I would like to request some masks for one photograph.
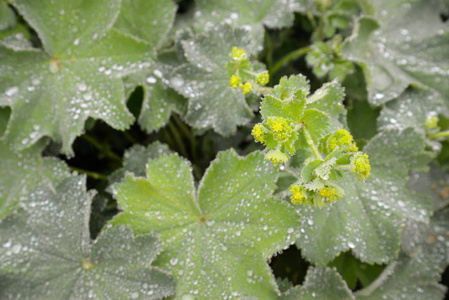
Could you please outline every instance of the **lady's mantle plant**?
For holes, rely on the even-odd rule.
[[[440,0],[336,0],[180,1],[154,0],[40,1],[12,0],[0,2],[0,299],[291,299],[444,299],[447,282],[437,283],[449,262],[449,245],[448,108],[449,64],[448,3]]]

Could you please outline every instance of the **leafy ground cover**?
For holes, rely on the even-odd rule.
[[[153,0],[41,1],[11,0],[0,2],[0,299],[440,299],[446,299],[449,282],[449,97],[449,2],[444,0],[176,0]]]

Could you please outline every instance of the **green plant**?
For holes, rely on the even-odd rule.
[[[181,1],[153,0],[40,1],[12,0],[0,2],[0,299],[323,299],[444,299],[449,261],[449,141],[449,31],[447,25],[449,6],[444,0],[343,0]]]

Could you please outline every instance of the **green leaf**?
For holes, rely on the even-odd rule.
[[[330,124],[329,130],[334,131],[340,129],[345,123],[346,111],[342,103],[345,97],[344,89],[339,83],[335,82],[325,83],[322,87],[315,91],[315,93],[307,98],[307,108],[312,108],[326,113],[330,118],[329,122]]]
[[[17,20],[16,21],[16,16],[13,10],[11,9],[6,1],[3,1],[0,5],[0,31],[3,31],[11,28],[15,26],[16,26]]]
[[[227,25],[220,25],[196,37],[180,41],[184,56],[178,57],[178,62],[171,65],[166,63],[161,69],[169,83],[174,89],[189,100],[186,121],[194,127],[203,129],[212,128],[221,135],[230,135],[235,132],[237,126],[248,123],[253,114],[246,102],[241,90],[235,90],[229,86],[229,77],[225,66],[230,59],[229,55],[233,46],[244,48],[249,55],[257,53],[258,47],[248,39],[248,33],[242,29],[233,29]]]
[[[309,82],[305,76],[298,74],[299,75],[294,75],[287,77],[285,76],[280,79],[279,84],[274,87],[273,91],[273,95],[277,98],[283,101],[301,100],[310,93],[310,87]]]
[[[41,142],[28,149],[21,152],[16,152],[11,149],[2,141],[0,143],[0,219],[6,216],[17,209],[21,198],[28,192],[42,183],[46,183],[50,186],[55,186],[63,179],[69,175],[69,170],[65,163],[54,157],[47,157],[43,158],[40,154],[45,145]]]
[[[117,170],[109,176],[108,180],[112,184],[120,182],[125,176],[126,172],[129,172],[133,174],[137,177],[146,177],[146,162],[151,159],[155,159],[162,155],[168,155],[173,153],[167,146],[156,141],[146,147],[139,145],[135,145],[126,151],[124,155],[123,162],[123,167]]]
[[[440,93],[442,98],[447,98],[449,94],[449,65],[448,61],[449,45],[449,33],[447,24],[441,21],[439,5],[432,0],[417,0],[399,1],[370,1],[375,10],[374,17],[363,17],[357,21],[353,34],[342,47],[343,57],[360,63],[364,71],[368,86],[369,102],[374,105],[379,105],[397,97],[411,84],[434,89]]]
[[[449,263],[449,208],[447,207],[449,190],[449,174],[444,170],[433,165],[428,173],[420,172],[413,172],[408,185],[411,190],[418,192],[431,197],[434,205],[434,214],[428,224],[412,220],[408,220],[402,236],[401,244],[404,251],[410,255],[417,251],[418,248],[422,248],[426,255],[431,256],[443,271]]]
[[[171,28],[172,28],[176,11],[176,5],[170,0],[154,0],[150,1],[142,0],[122,0],[120,13],[114,25],[116,29],[148,43],[156,48],[160,48],[164,42],[167,35]]]
[[[265,260],[275,252],[287,247],[298,234],[295,229],[299,224],[298,217],[287,203],[270,197],[275,187],[276,173],[261,153],[255,152],[242,159],[233,151],[221,152],[206,172],[196,193],[189,163],[176,155],[160,157],[156,160],[150,160],[147,165],[147,179],[139,178],[129,175],[117,186],[116,197],[124,212],[111,220],[114,225],[129,224],[136,234],[143,234],[153,232],[160,236],[164,251],[159,258],[157,264],[171,270],[176,280],[176,298],[191,297],[198,299],[217,299],[234,296],[254,296],[263,299],[272,299],[278,292],[275,281]]]
[[[333,269],[328,268],[324,266],[310,267],[303,285],[295,287],[287,292],[287,293],[278,299],[283,300],[291,300],[302,299],[300,300],[325,299],[342,300],[355,299],[351,291],[341,276]]]
[[[417,131],[425,135],[426,121],[430,116],[436,116],[439,114],[449,115],[449,111],[447,107],[437,94],[436,92],[409,88],[397,98],[385,105],[378,118],[378,125],[380,130],[391,128],[404,129],[408,127],[413,127]]]
[[[265,0],[254,2],[250,1],[228,0],[219,0],[213,1],[203,0],[199,0],[196,7],[195,20],[197,30],[209,29],[215,27],[217,23],[227,23],[237,27],[244,27],[250,29],[252,39],[262,41],[264,30],[264,25],[270,28],[281,28],[291,26],[294,20],[294,11],[300,10],[301,6],[294,0]]]
[[[314,142],[317,143],[320,138],[328,131],[329,123],[329,116],[322,112],[318,110],[314,109],[305,110],[302,118],[302,122],[309,133]],[[300,137],[304,135],[302,130],[300,133]],[[302,138],[305,139],[305,137]]]
[[[0,54],[4,62],[0,66],[0,105],[12,107],[12,114],[5,136],[7,142],[17,149],[22,149],[29,146],[45,135],[63,144],[62,152],[72,154],[71,144],[77,135],[81,134],[85,120],[89,117],[100,118],[116,129],[124,129],[129,126],[133,118],[126,108],[123,84],[120,77],[128,73],[136,71],[146,66],[153,55],[152,47],[129,36],[110,28],[119,12],[120,4],[119,0],[109,1],[103,0],[86,3],[63,1],[54,2],[49,0],[34,2],[14,0],[13,4],[38,34],[44,47],[43,51],[35,49],[15,50],[0,45]]]
[[[145,131],[150,132],[155,131],[167,124],[172,112],[183,114],[186,109],[186,99],[177,93],[166,84],[158,75],[160,75],[160,71],[156,69],[151,71],[145,71],[133,74],[124,78],[125,88],[126,94],[129,95],[135,90],[136,86],[142,86],[144,94],[142,106],[138,121],[140,125]]]
[[[371,176],[366,182],[360,182],[350,174],[346,174],[340,185],[345,190],[345,196],[333,205],[320,209],[313,207],[298,208],[298,213],[302,215],[302,227],[303,233],[297,243],[305,257],[316,263],[327,263],[341,252],[350,249],[361,260],[368,263],[383,263],[392,260],[399,252],[400,233],[402,229],[404,217],[424,222],[428,221],[432,211],[432,204],[427,197],[410,192],[405,187],[410,169],[425,170],[430,157],[424,152],[424,137],[410,128],[404,131],[392,130],[384,131],[373,138],[364,149],[368,155],[372,167]]]
[[[262,115],[265,120],[271,117],[282,117],[288,120],[290,119],[295,122],[299,122],[303,115],[305,104],[305,100],[300,100],[284,101],[270,95],[266,95],[261,102],[260,111]]]
[[[158,244],[155,238],[148,236],[133,238],[131,230],[121,227],[105,230],[95,242],[91,245],[88,228],[91,202],[94,193],[85,193],[85,177],[74,176],[64,179],[55,189],[49,186],[44,186],[27,195],[22,202],[24,209],[0,222],[0,275],[2,279],[0,286],[1,299],[86,299],[90,298],[101,299],[119,298],[124,299],[153,299],[170,295],[173,290],[173,283],[169,276],[162,272],[149,267],[158,252]]]

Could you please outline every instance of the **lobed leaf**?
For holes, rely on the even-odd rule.
[[[170,86],[183,96],[189,99],[186,121],[194,127],[203,129],[212,128],[221,135],[230,135],[235,132],[237,126],[248,123],[253,114],[241,92],[230,87],[226,65],[230,59],[229,54],[233,46],[244,48],[249,55],[257,54],[258,46],[248,39],[248,32],[242,29],[233,29],[229,26],[223,24],[192,38],[188,38],[179,42],[181,46],[177,57],[167,56],[160,58],[161,69]]]
[[[85,193],[85,177],[73,176],[65,179],[54,189],[47,185],[40,187],[25,197],[22,203],[24,208],[17,213],[0,221],[0,295],[2,299],[109,299],[113,298],[132,299],[155,299],[170,295],[173,290],[173,283],[167,274],[149,267],[158,252],[158,244],[155,238],[148,236],[133,238],[131,230],[121,227],[105,230],[94,243],[90,245],[89,228],[89,220],[91,201],[94,193]]]
[[[56,186],[62,180],[69,175],[69,170],[65,163],[54,157],[42,157],[40,154],[44,146],[42,142],[22,152],[16,152],[11,149],[2,141],[0,141],[0,178],[3,178],[0,182],[0,220],[18,208],[21,198],[27,193],[42,183],[46,183],[50,186]]]
[[[353,34],[342,47],[343,57],[360,63],[363,69],[367,83],[368,96],[371,104],[380,105],[397,97],[411,84],[433,89],[438,92],[443,99],[449,97],[449,78],[448,73],[449,69],[448,56],[449,50],[448,46],[449,34],[447,23],[442,22],[440,18],[440,10],[437,1],[416,0],[398,1],[368,1],[374,11],[374,17],[365,16],[359,19],[354,28]]]
[[[234,296],[254,296],[263,299],[270,299],[276,296],[278,292],[275,281],[265,260],[275,252],[287,247],[297,235],[298,217],[294,215],[291,207],[284,202],[269,197],[274,189],[275,172],[259,152],[254,153],[242,159],[231,150],[219,154],[204,176],[196,193],[189,163],[177,156],[172,155],[149,161],[147,165],[147,178],[137,178],[129,174],[117,187],[116,196],[124,212],[113,219],[112,225],[129,224],[137,235],[152,232],[159,234],[164,251],[158,259],[158,264],[171,270],[177,282],[176,289],[176,297],[192,297],[200,299],[215,299]]]
[[[140,69],[149,64],[150,60],[154,55],[152,47],[129,36],[110,28],[118,15],[120,7],[120,0],[108,1],[103,0],[93,2],[63,1],[54,2],[49,0],[36,2],[17,0],[11,2],[38,34],[43,44],[43,50],[33,49],[12,49],[0,44],[0,55],[4,62],[0,67],[0,106],[11,106],[12,112],[5,136],[6,141],[16,149],[23,149],[34,143],[42,136],[46,135],[63,144],[63,153],[72,154],[71,143],[83,130],[85,120],[89,117],[100,118],[116,129],[124,129],[129,126],[133,118],[126,108],[123,85],[120,76]]]

